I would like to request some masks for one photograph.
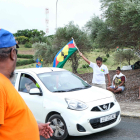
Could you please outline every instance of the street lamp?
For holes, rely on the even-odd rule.
[[[56,0],[56,31],[57,29],[57,6],[58,0]]]

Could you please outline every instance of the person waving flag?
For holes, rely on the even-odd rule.
[[[66,62],[74,52],[76,52],[78,49],[75,44],[74,39],[73,39],[59,51],[55,57],[53,63],[53,67],[63,68],[63,67]]]

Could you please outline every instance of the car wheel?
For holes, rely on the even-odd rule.
[[[53,130],[54,132],[52,138],[58,140],[63,140],[67,138],[68,136],[67,128],[65,123],[63,119],[60,115],[56,114],[52,115],[48,120],[49,123],[50,121],[50,126]]]

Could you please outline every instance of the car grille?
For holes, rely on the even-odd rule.
[[[114,103],[112,102],[110,103],[105,104],[97,106],[96,106],[91,109],[91,111],[106,111],[111,109],[114,105]]]
[[[116,118],[112,120],[102,123],[100,123],[100,118],[92,119],[91,118],[90,123],[93,129],[95,129],[107,126],[114,123],[114,121],[115,123],[120,113],[120,111],[119,111],[117,112],[116,113]]]

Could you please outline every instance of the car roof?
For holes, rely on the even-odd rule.
[[[36,74],[44,73],[47,72],[60,71],[67,71],[64,69],[52,67],[44,67],[42,68],[34,68],[20,69],[16,69],[15,72],[32,72]]]

